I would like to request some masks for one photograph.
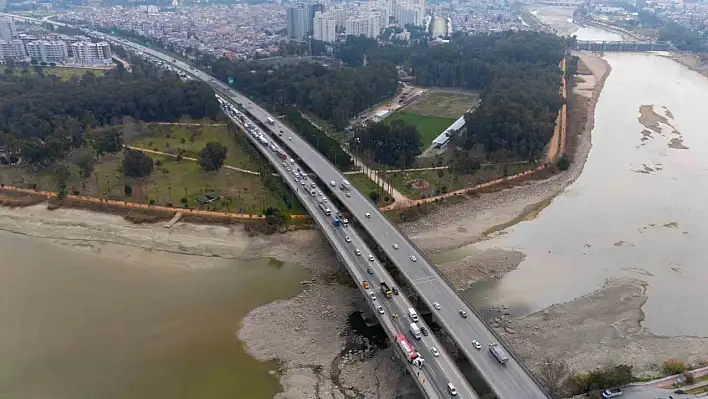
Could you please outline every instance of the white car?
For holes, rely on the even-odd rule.
[[[396,250],[400,249],[399,248],[399,246],[397,244],[393,244],[393,248]]]
[[[336,186],[336,182],[334,181],[330,181],[330,186],[334,187]]]
[[[440,354],[436,347],[431,347],[430,350],[434,357],[438,357]]]
[[[370,213],[366,213],[365,216],[366,218],[370,218],[371,216],[371,214]]]
[[[410,257],[411,261],[416,262],[417,260],[417,259],[414,255],[410,255]]]
[[[374,260],[374,256],[370,254],[368,256],[369,261],[373,262]]]
[[[323,197],[323,203],[327,203],[327,198],[325,197]]]
[[[376,293],[371,292],[370,294],[369,292],[369,297],[373,300],[377,300],[377,298],[375,294]]]
[[[356,249],[355,250],[355,254],[358,256],[362,255],[361,254],[361,252],[358,248]]]
[[[347,237],[346,235],[345,240],[347,243],[351,242],[351,239],[348,235]]]
[[[295,163],[294,159],[290,159],[290,163],[292,164],[296,164]]]
[[[286,171],[291,171],[291,168],[290,167],[286,167]]]
[[[313,181],[311,184],[312,189],[313,188],[317,187],[316,186],[316,185]]]
[[[317,191],[318,196],[322,197],[323,196],[323,192],[320,190]]]
[[[481,345],[477,340],[473,340],[472,343],[472,344],[477,350],[481,350],[482,346]]]
[[[304,177],[302,181],[301,179],[301,184],[302,186],[306,186],[306,180],[305,182]]]
[[[290,136],[288,136],[288,140],[292,141],[292,137]]]
[[[385,312],[383,307],[382,306],[378,306],[377,309],[380,315],[381,314],[383,315]]]
[[[350,192],[346,192],[346,196],[349,197],[351,197],[351,193]]]
[[[440,304],[438,302],[434,302],[433,305],[436,310],[440,310],[441,308]]]

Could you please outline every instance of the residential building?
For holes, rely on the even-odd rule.
[[[82,64],[107,64],[111,62],[112,56],[111,50],[109,44],[106,42],[91,43],[93,42],[76,42],[71,45],[71,49],[75,62]]]
[[[394,19],[397,21],[400,26],[412,25],[417,26],[423,26],[424,22],[424,10],[422,7],[405,4],[401,4],[397,3],[394,7],[393,12]]]
[[[14,40],[17,35],[13,19],[7,18],[0,18],[0,40]],[[0,7],[0,11],[1,9],[4,7]]]
[[[336,41],[336,18],[330,13],[324,13],[318,11],[315,15],[313,21],[313,39],[331,43]]]
[[[448,28],[448,22],[446,18],[439,16],[433,16],[430,26],[430,32],[433,37],[445,37],[449,36]]]
[[[67,44],[63,41],[38,40],[27,44],[27,51],[31,59],[39,62],[52,63],[61,63],[66,62],[69,56]]]
[[[378,37],[382,29],[381,25],[380,14],[377,12],[368,12],[354,17],[350,17],[346,22],[345,31],[347,35],[359,36],[363,35],[367,37],[374,38]]]
[[[311,24],[312,26],[312,21],[308,21],[310,16],[310,9],[303,4],[299,4],[287,9],[287,25],[288,37],[291,39],[303,39],[308,35]]]
[[[314,4],[309,6],[308,25],[307,23],[308,27],[307,30],[308,34],[313,34],[314,30],[313,21],[314,21],[314,17],[317,12],[324,12],[326,7],[322,4]]]
[[[13,40],[0,40],[0,60],[6,61],[11,60],[18,62],[22,62],[28,60],[27,54],[25,50],[25,47],[21,40],[17,39]]]

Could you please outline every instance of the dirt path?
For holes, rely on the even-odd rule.
[[[167,153],[165,152],[152,150],[140,147],[126,145],[123,147],[130,149],[146,153],[158,155],[175,158],[179,155],[176,154]],[[226,169],[234,170],[240,172],[255,175],[260,175],[260,173],[253,171],[235,167],[228,165],[221,166]],[[183,156],[181,158],[188,161],[199,162],[197,158]],[[198,126],[204,126],[203,124]]]

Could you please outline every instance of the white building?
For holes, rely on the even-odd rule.
[[[17,34],[13,20],[9,18],[0,18],[0,40],[14,40]],[[4,7],[0,7],[1,11]]]
[[[28,59],[23,42],[20,40],[16,39],[14,40],[0,40],[0,60],[6,61],[9,60],[13,60],[19,62],[27,61]]]
[[[393,7],[393,15],[395,20],[402,26],[409,25],[420,26],[424,26],[425,10],[425,0],[395,0]]]
[[[68,60],[69,54],[67,44],[63,41],[58,41],[38,40],[27,44],[27,50],[31,59],[39,62],[52,63],[62,63]]]
[[[379,36],[382,28],[381,24],[380,15],[378,12],[368,12],[356,17],[350,17],[346,22],[345,29],[346,35],[360,36],[363,35],[370,38],[375,38]]]
[[[440,16],[434,16],[431,21],[430,32],[433,37],[445,37],[449,36],[448,27],[448,21],[444,18]]]
[[[327,12],[323,13],[318,11],[315,15],[313,22],[313,39],[331,43],[336,41],[336,19],[334,15]]]
[[[108,64],[111,62],[112,56],[111,50],[109,44],[105,42],[94,43],[90,42],[76,42],[71,45],[71,51],[76,62],[82,64]]]

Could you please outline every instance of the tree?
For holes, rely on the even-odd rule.
[[[378,163],[395,166],[406,167],[413,163],[417,156],[421,154],[421,146],[420,137],[415,126],[406,123],[400,120],[396,120],[389,124],[379,122],[360,129],[356,133],[350,144],[357,151],[370,151],[373,155],[373,160]]]
[[[682,362],[678,360],[674,359],[670,359],[663,362],[662,367],[662,372],[667,375],[673,375],[683,373],[687,369],[686,365]]]
[[[570,166],[570,160],[564,153],[558,160],[556,164],[559,170],[563,171],[567,170]]]
[[[124,189],[124,194],[127,196],[131,196],[133,191],[132,188],[133,187],[129,184],[125,184]]]
[[[198,157],[201,169],[205,171],[215,171],[221,168],[224,163],[228,149],[219,143],[215,142],[209,142],[200,152]]]
[[[94,129],[91,133],[91,144],[98,156],[102,156],[107,153],[118,153],[123,147],[123,138],[122,133],[118,127],[111,127],[107,128]]]
[[[564,385],[565,381],[570,374],[570,369],[567,363],[564,359],[547,357],[540,363],[538,376],[542,384],[546,387],[553,398],[561,398],[565,397]]]
[[[95,160],[93,151],[91,149],[83,147],[74,154],[73,159],[74,164],[79,168],[79,173],[82,178],[87,178],[93,172]]]
[[[139,178],[149,176],[154,169],[153,160],[142,152],[137,150],[125,149],[122,167],[125,176],[130,177]]]

